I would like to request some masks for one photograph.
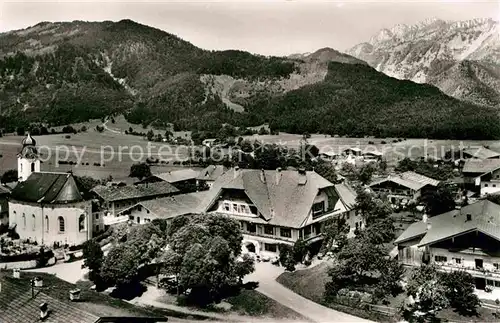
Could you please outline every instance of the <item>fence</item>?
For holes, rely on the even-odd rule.
[[[387,306],[370,304],[365,304],[367,305],[369,310],[388,316],[393,316],[397,314],[397,309],[392,307]]]

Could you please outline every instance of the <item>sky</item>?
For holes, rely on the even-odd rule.
[[[41,21],[70,21],[74,20],[95,21],[129,19],[170,32],[202,48],[209,49],[239,49],[265,55],[288,55],[294,53],[311,52],[324,47],[330,47],[343,51],[361,42],[368,40],[382,28],[390,28],[396,24],[413,24],[428,18],[438,18],[446,20],[464,20],[476,18],[493,18],[500,21],[500,0],[461,1],[435,0],[420,1],[414,0],[389,0],[383,1],[363,0],[244,0],[211,0],[200,1],[186,0],[144,1],[109,0],[101,2],[85,1],[10,1],[0,0],[0,32],[25,28],[36,24]]]

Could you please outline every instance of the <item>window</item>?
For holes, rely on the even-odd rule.
[[[99,214],[97,214],[99,213],[95,214],[95,219],[98,220],[99,218]]]
[[[85,215],[83,214],[81,214],[78,221],[79,232],[84,231],[85,229]]]
[[[311,226],[308,226],[304,228],[304,236],[307,237],[311,234]]]
[[[58,218],[59,226],[59,232],[65,232],[65,222],[63,217],[59,216]]]
[[[140,217],[137,217],[136,220],[137,223],[140,223]]]
[[[253,214],[258,214],[257,209],[255,206],[250,206],[250,212]]]
[[[23,228],[26,229],[26,217],[24,213],[23,213],[22,217],[23,223]]]
[[[485,183],[485,187],[488,187],[488,185],[489,184]]]
[[[238,211],[238,205],[234,203],[232,205],[232,211],[237,213]]]
[[[496,184],[492,184],[493,187],[496,187]]]
[[[493,263],[494,268],[498,270],[499,268],[499,263]]]
[[[247,205],[241,205],[241,213],[249,214],[250,213],[249,209]]]
[[[277,250],[277,248],[276,244],[271,244],[265,243],[264,245],[265,251],[274,252],[278,251]]]
[[[313,219],[314,219],[323,215],[325,210],[325,201],[324,201],[317,203],[313,204],[312,211],[313,215]]]
[[[31,172],[35,172],[35,163],[31,163]]]
[[[494,286],[496,287],[500,287],[500,281],[494,281]]]
[[[99,230],[99,225],[96,225],[95,228],[95,232],[98,232]]]
[[[45,231],[48,232],[49,232],[49,219],[47,215],[45,217]]]
[[[264,233],[267,235],[274,235],[274,228],[275,227],[271,226],[266,225],[265,227],[264,225]]]
[[[457,264],[461,264],[462,263],[461,258],[452,258],[455,263]]]
[[[443,256],[435,256],[435,261],[438,262],[447,262],[447,257]]]
[[[280,236],[282,237],[291,238],[291,229],[284,228],[280,228]]]
[[[223,209],[227,212],[231,211],[230,210],[230,204],[226,202],[224,202],[223,207]]]
[[[248,221],[247,226],[247,231],[251,233],[255,233],[256,231],[256,225],[253,223],[249,223]]]
[[[36,218],[34,214],[32,214],[32,230],[35,231],[36,227]]]
[[[146,210],[146,213],[149,214],[151,212],[148,210]]]
[[[21,162],[20,169],[21,174],[23,171],[23,165]]]
[[[140,204],[138,207],[138,211],[141,212],[142,211],[142,207]]]

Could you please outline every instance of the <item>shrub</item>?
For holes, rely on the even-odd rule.
[[[70,139],[72,137],[70,135],[66,135],[65,137],[66,139]]]

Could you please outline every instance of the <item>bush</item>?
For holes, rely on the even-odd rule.
[[[70,135],[66,135],[65,137],[66,139],[70,139],[72,137]]]

